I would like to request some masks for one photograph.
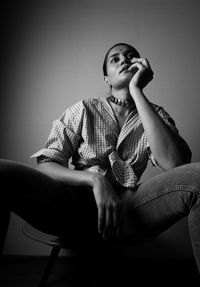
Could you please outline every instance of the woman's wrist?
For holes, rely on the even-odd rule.
[[[90,182],[89,182],[92,187],[93,187],[97,184],[98,184],[104,180],[105,180],[105,178],[102,174],[98,173],[91,173],[90,180]]]
[[[130,88],[130,93],[133,99],[135,100],[135,98],[137,98],[139,96],[143,95],[143,92],[141,88],[137,86],[134,86]]]

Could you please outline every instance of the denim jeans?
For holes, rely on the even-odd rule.
[[[0,190],[1,194],[0,225],[0,245],[3,246],[9,220],[9,213],[13,212],[43,231],[59,234],[81,240],[100,236],[97,231],[97,209],[92,190],[87,188],[76,188],[68,186],[64,186],[37,170],[11,161],[0,160]],[[145,238],[154,236],[159,234],[187,215],[188,217],[188,224],[193,251],[197,266],[200,274],[200,168],[200,163],[193,163],[178,167],[162,173],[138,185],[137,189],[131,190],[128,189],[118,193],[122,203],[122,208],[124,213],[122,225],[122,235],[138,238]]]
[[[124,226],[124,233],[129,232],[138,237],[152,237],[159,234],[164,231],[184,217],[188,215],[188,225],[192,247],[197,266],[200,274],[200,163],[194,163],[181,166],[153,177],[145,182],[141,183],[135,191],[127,190],[122,196],[127,215],[126,217],[128,222]]]

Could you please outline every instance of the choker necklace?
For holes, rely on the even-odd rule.
[[[108,97],[108,101],[109,100],[115,104],[118,105],[127,107],[131,105],[131,101],[120,99],[117,98],[112,95]]]

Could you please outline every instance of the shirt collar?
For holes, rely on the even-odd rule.
[[[117,123],[114,112],[107,99],[102,97],[99,98],[99,99],[101,103],[101,111],[103,115],[103,116],[109,124],[118,138],[117,147],[119,147],[119,146],[122,142],[134,128],[135,127],[135,123],[138,121],[139,117],[136,109],[133,109],[127,117],[125,122],[124,125],[120,131],[120,129]]]

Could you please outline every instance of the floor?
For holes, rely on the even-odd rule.
[[[133,258],[115,257],[111,256],[107,257],[103,256],[98,257],[84,256],[79,257],[59,257],[57,260],[47,284],[48,287],[75,287],[80,286],[95,287],[104,286],[102,287],[123,286],[148,286],[152,284],[154,287],[159,286],[178,286],[185,286],[189,287],[196,286],[200,286],[200,278],[197,272],[196,266],[192,260],[153,259],[139,258],[141,259]],[[47,261],[47,257],[4,256],[2,259],[0,266],[0,287],[38,287],[42,271]]]

